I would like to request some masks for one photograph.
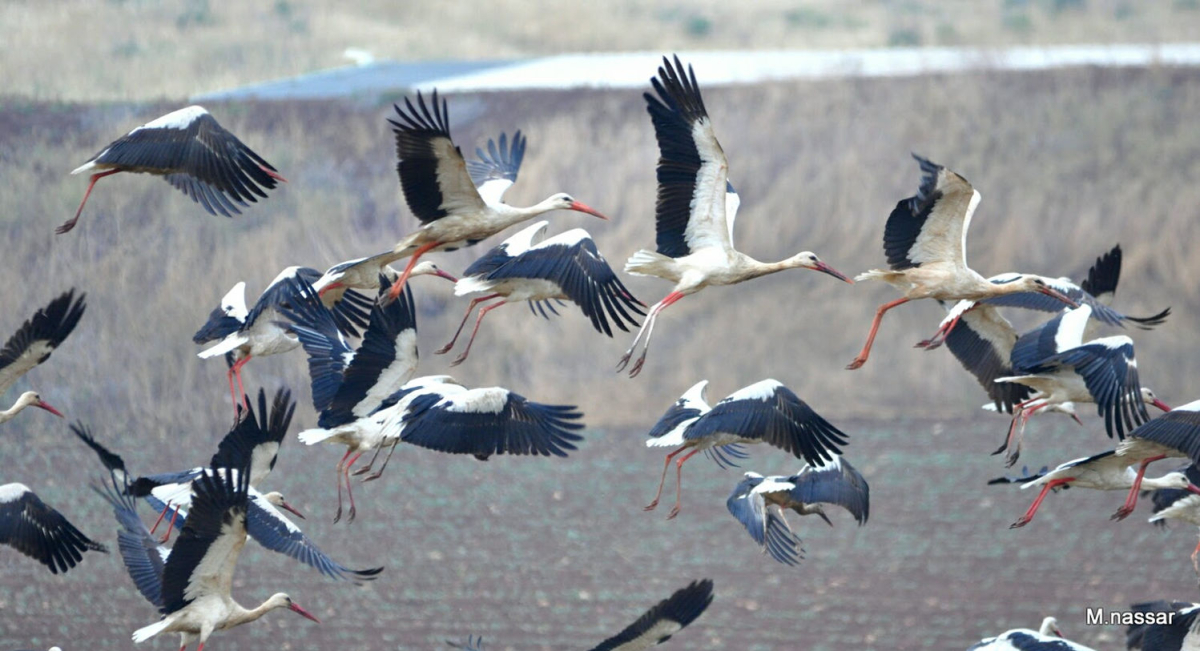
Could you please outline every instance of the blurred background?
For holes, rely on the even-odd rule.
[[[8,244],[0,266],[1,335],[70,286],[88,292],[89,311],[61,349],[2,399],[32,387],[123,455],[136,474],[205,464],[229,423],[224,364],[199,360],[189,338],[232,285],[245,279],[250,300],[289,264],[319,267],[381,251],[418,226],[398,192],[390,104],[440,79],[461,81],[449,98],[452,134],[466,155],[501,133],[521,129],[530,142],[510,203],[525,206],[561,190],[613,217],[606,223],[573,213],[552,215],[551,234],[583,225],[614,268],[653,240],[655,142],[641,95],[661,53],[692,53],[705,100],[742,200],[736,235],[739,250],[766,261],[810,249],[848,276],[886,264],[880,241],[886,216],[920,181],[913,151],[960,172],[983,194],[968,240],[968,261],[985,276],[1010,270],[1081,279],[1095,258],[1119,243],[1125,252],[1117,309],[1139,316],[1172,306],[1172,318],[1153,332],[1134,331],[1142,381],[1172,406],[1197,397],[1194,320],[1200,308],[1197,274],[1200,72],[1165,53],[1200,42],[1200,3],[1193,0],[934,0],[708,2],[400,2],[110,0],[0,3],[0,237]],[[566,649],[593,645],[693,578],[716,578],[717,602],[672,648],[717,649],[964,648],[980,638],[1056,615],[1068,636],[1101,648],[1119,648],[1122,630],[1083,626],[1085,606],[1122,608],[1135,599],[1195,599],[1191,529],[1155,530],[1138,514],[1118,526],[1107,520],[1120,495],[1056,495],[1025,531],[1006,530],[1034,496],[982,485],[1006,470],[991,452],[1007,430],[1007,418],[976,412],[986,396],[948,353],[911,348],[934,331],[944,312],[930,301],[891,311],[863,370],[842,370],[859,349],[876,306],[897,296],[883,284],[848,285],[799,270],[689,297],[663,313],[644,373],[633,381],[612,371],[633,335],[600,336],[575,309],[547,322],[518,305],[490,313],[467,362],[452,373],[469,387],[499,384],[540,402],[578,404],[586,415],[587,438],[569,459],[459,459],[413,448],[399,451],[386,478],[360,489],[358,522],[332,526],[334,449],[286,445],[271,486],[308,514],[305,530],[343,565],[389,567],[380,580],[363,587],[337,584],[248,544],[233,594],[247,605],[283,589],[324,620],[320,627],[285,613],[213,638],[216,648],[437,648],[443,639],[483,634],[490,649]],[[707,377],[712,401],[767,376],[781,380],[851,436],[846,453],[876,489],[869,525],[798,523],[810,558],[792,570],[761,556],[722,504],[741,473],[691,461],[680,519],[642,513],[662,456],[641,446],[644,433],[683,390]],[[77,207],[87,180],[67,174],[123,133],[196,99],[290,181],[234,220],[211,216],[157,178],[123,174],[99,183],[73,233],[52,233]],[[0,648],[128,648],[131,631],[156,619],[112,553],[57,577],[5,547],[0,550]],[[115,544],[115,520],[86,486],[101,468],[56,418],[25,413],[0,428],[0,480],[27,483],[95,538]],[[1024,458],[1034,469],[1104,450],[1103,426],[1088,410],[1085,430],[1050,417],[1031,421]],[[423,374],[447,372],[449,359],[431,354],[447,340],[466,306],[437,279],[417,279]],[[503,91],[462,77],[564,54],[647,52],[639,59],[586,59],[590,68]],[[294,430],[315,425],[301,352],[250,362],[246,388],[291,386],[301,403]],[[1051,59],[1064,45],[1084,46],[1086,64],[1011,70],[1014,48]],[[758,74],[792,55],[784,51],[833,56],[841,68]],[[765,474],[791,474],[799,461],[766,447],[742,465]],[[510,232],[478,246],[434,258],[455,274]],[[649,305],[670,291],[662,280],[626,278],[630,290]],[[588,72],[632,65],[635,85],[600,83]],[[1124,44],[1142,64],[1105,65]],[[1035,324],[1037,315],[1014,315],[1021,328]]]

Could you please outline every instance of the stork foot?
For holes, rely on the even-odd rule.
[[[169,529],[168,532],[158,539],[159,544],[164,544],[168,542],[170,534],[170,533]]]
[[[669,520],[673,519],[680,513],[681,509],[681,505],[675,505],[669,513],[666,519]]]
[[[356,476],[362,475],[367,473],[371,471],[372,467],[368,463],[368,465],[358,469],[352,472],[351,475]]]
[[[333,520],[334,523],[338,523],[340,521],[342,514],[342,508],[340,504],[335,514],[335,516]]]
[[[1010,529],[1014,529],[1023,527],[1033,520],[1027,516],[1023,516],[1009,526]]]
[[[356,510],[352,504],[349,510],[347,522],[350,523],[354,521],[356,516]]]
[[[435,354],[442,355],[440,354],[445,354],[449,352],[453,346],[453,341],[452,343],[447,344],[441,348],[435,351]]]
[[[380,478],[383,474],[382,470],[372,474],[366,477],[362,480],[364,483],[376,480]]]
[[[75,227],[78,220],[78,216],[65,222],[54,230],[56,234],[64,234],[70,231]]]
[[[646,357],[644,353],[635,363],[629,374],[631,378],[635,377],[640,374],[645,362]]]
[[[1020,450],[1021,449],[1017,448],[1010,453],[1006,458],[1006,462],[1005,464],[1006,468],[1010,468],[1014,466],[1018,459],[1020,455]]]
[[[620,373],[626,368],[632,356],[632,350],[625,353],[620,360],[616,368],[616,372]]]
[[[656,499],[651,503],[643,508],[644,511],[649,511],[654,510],[657,506],[659,502],[660,501]]]
[[[1112,520],[1120,521],[1127,517],[1133,512],[1134,508],[1127,505],[1124,505],[1118,509],[1111,517]]]
[[[855,370],[862,367],[866,363],[867,359],[863,357],[856,357],[853,361],[846,366],[846,370]]]
[[[456,358],[450,365],[451,367],[455,367],[463,363],[467,357],[467,353],[463,353],[463,354]]]

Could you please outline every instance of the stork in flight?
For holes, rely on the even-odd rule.
[[[76,299],[73,288],[53,300],[45,307],[40,309],[11,336],[0,351],[0,396],[25,374],[48,359],[53,352],[75,328],[86,308],[85,300],[86,294],[80,294]],[[10,420],[26,407],[34,406],[61,417],[62,413],[44,401],[36,391],[26,391],[20,396],[13,406],[0,412],[0,423]]]
[[[238,206],[248,207],[247,201],[256,203],[257,197],[266,198],[265,190],[275,189],[277,181],[287,182],[272,166],[219,124],[203,107],[193,105],[170,113],[134,129],[102,150],[70,174],[90,174],[90,182],[75,216],[55,230],[61,235],[74,228],[93,188],[99,179],[120,172],[148,173],[162,177],[173,186],[189,196],[211,214],[229,217],[240,212]]]
[[[90,550],[108,553],[105,546],[90,539],[82,533],[58,511],[44,503],[31,489],[20,483],[0,484],[0,544],[7,545],[44,565],[54,574],[66,572],[81,562],[83,553]]]
[[[657,315],[672,304],[709,286],[734,284],[789,269],[813,269],[850,283],[848,279],[807,250],[775,263],[763,263],[733,248],[733,230],[739,199],[727,177],[728,164],[707,113],[691,65],[685,70],[678,57],[672,62],[664,57],[664,64],[651,82],[659,97],[644,92],[660,152],[657,170],[656,251],[641,250],[633,254],[625,264],[626,273],[660,278],[676,283],[670,293],[651,308],[632,344],[616,368],[623,371],[641,341],[642,352],[630,370],[630,377],[638,375],[643,367]]]
[[[397,168],[406,203],[422,225],[417,231],[401,239],[393,248],[394,260],[410,257],[408,264],[389,294],[389,301],[397,298],[421,256],[432,251],[447,251],[471,245],[498,233],[511,226],[554,210],[569,210],[586,213],[607,220],[603,214],[563,193],[555,194],[533,206],[525,208],[513,207],[503,202],[503,195],[515,180],[525,150],[524,140],[519,133],[514,137],[511,149],[506,148],[501,137],[501,150],[494,158],[484,157],[473,176],[459,149],[451,140],[447,102],[439,103],[436,89],[432,96],[432,111],[418,91],[416,106],[405,98],[406,110],[396,105],[397,119],[389,119],[395,135],[398,160]]]
[[[972,216],[980,200],[980,195],[965,178],[942,166],[913,154],[922,171],[922,181],[916,195],[899,201],[887,220],[883,242],[890,270],[873,269],[857,276],[856,280],[883,280],[905,293],[903,297],[880,306],[877,310],[866,341],[860,353],[846,368],[853,370],[865,365],[884,314],[889,310],[912,300],[931,298],[943,301],[982,300],[997,296],[1028,292],[1044,294],[1073,307],[1079,307],[1076,302],[1048,284],[1042,277],[1029,274],[1012,274],[1000,282],[992,282],[966,265],[966,237]]]
[[[672,458],[687,450],[691,450],[677,461],[677,500],[667,519],[673,519],[681,510],[681,467],[686,460],[703,450],[725,448],[740,444],[765,443],[791,453],[812,466],[822,466],[842,452],[838,446],[847,444],[846,435],[824,419],[788,388],[776,380],[766,379],[738,390],[710,409],[703,399],[706,380],[694,386],[669,409],[652,429],[646,447],[678,447],[666,456],[659,486],[654,499],[644,510],[653,510],[658,504]]]
[[[1162,459],[1178,457],[1189,458],[1193,464],[1200,463],[1200,399],[1173,409],[1162,415],[1143,424],[1128,435],[1117,448],[1116,453],[1128,459],[1130,465],[1137,464],[1138,469],[1125,503],[1112,517],[1117,520],[1125,518],[1134,510],[1145,472],[1149,464]]]
[[[472,299],[456,333],[450,342],[436,352],[441,355],[452,348],[475,307],[482,302],[501,299],[481,308],[473,331],[465,350],[450,366],[458,365],[466,359],[485,314],[507,303],[525,301],[547,318],[546,309],[557,315],[550,300],[569,300],[577,304],[598,332],[612,336],[609,319],[623,331],[628,331],[625,321],[636,326],[636,321],[628,312],[644,315],[639,306],[644,307],[625,287],[600,254],[590,235],[584,229],[572,229],[534,245],[534,240],[548,225],[548,221],[540,221],[515,234],[471,264],[455,286],[455,295],[485,294]]]
[[[143,596],[160,610],[162,620],[133,632],[133,642],[140,643],[164,633],[177,633],[181,635],[180,651],[196,640],[200,643],[196,651],[202,651],[211,634],[257,620],[272,610],[286,608],[316,623],[320,621],[284,593],[276,593],[256,608],[246,609],[232,598],[231,591],[236,564],[246,541],[250,474],[247,466],[232,469],[208,468],[193,483],[192,510],[176,543],[169,551],[158,545],[137,516],[132,498],[110,490],[107,496],[123,529],[119,534],[121,553],[128,572]]]

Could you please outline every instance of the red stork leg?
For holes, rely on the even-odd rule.
[[[150,533],[153,534],[163,519],[165,515],[171,508],[168,502],[165,507],[161,512],[154,524],[150,529]]]
[[[345,466],[344,471],[344,477],[346,484],[348,498],[350,505],[348,516],[348,522],[353,522],[356,516],[356,507],[355,507],[349,473],[352,466],[361,456],[362,451],[352,456]]]
[[[456,342],[467,322],[472,311],[480,303],[500,296],[500,294],[492,294],[487,296],[476,298],[471,301],[458,328],[450,342],[435,352],[435,354],[444,354],[450,351]]]
[[[863,366],[867,361],[870,351],[884,315],[888,310],[908,302],[910,298],[901,298],[885,304],[878,308],[872,323],[868,337],[861,351],[851,363],[846,366],[847,370],[854,370]]]
[[[1039,494],[1025,514],[1010,526],[1010,528],[1019,528],[1024,526],[1031,522],[1042,502],[1051,490],[1061,485],[1065,485],[1076,480],[1073,476],[1068,478],[1055,479],[1046,483]]]
[[[74,217],[61,225],[55,230],[56,234],[63,234],[68,232],[74,228],[80,216],[84,206],[95,184],[101,178],[120,172],[122,170],[116,169],[91,175],[89,185]]]
[[[166,532],[163,536],[159,541],[161,543],[166,543],[169,539],[170,534],[172,531],[176,520],[179,513],[179,509],[175,508],[173,512],[172,516],[168,523],[168,528]]]
[[[939,327],[934,336],[917,343],[914,347],[923,348],[929,350],[939,347],[944,344],[947,336],[954,329],[966,311],[956,316],[948,323]]]
[[[638,332],[629,350],[622,357],[617,367],[618,372],[622,371],[628,365],[633,353],[642,337],[644,331],[645,335],[642,353],[630,371],[630,377],[636,377],[640,372],[644,364],[653,330],[658,314],[664,309],[685,296],[682,292],[672,291],[651,309]]]
[[[1143,460],[1140,465],[1132,487],[1127,497],[1125,504],[1115,512],[1111,519],[1116,520],[1122,520],[1132,513],[1136,505],[1139,490],[1149,463],[1166,458],[1166,455],[1158,455]]]
[[[377,447],[372,457],[366,465],[355,470],[352,474],[354,476],[358,476],[366,473],[370,471],[374,463],[377,459],[381,451],[381,447]]]
[[[334,520],[335,523],[340,520],[342,512],[342,475],[346,460],[349,458],[354,449],[348,447],[346,452],[342,458],[338,463],[336,468],[337,480],[338,506]]]
[[[683,446],[668,454],[665,459],[664,466],[658,489],[655,497],[651,503],[644,508],[645,511],[653,510],[658,504],[661,497],[662,490],[665,483],[665,477],[671,461],[674,456],[687,449],[687,446]]]
[[[259,166],[262,171],[272,178],[285,183],[289,182],[285,178],[277,172],[267,167],[260,164]]]
[[[676,461],[677,469],[677,499],[676,503],[666,519],[670,520],[677,516],[681,509],[681,474],[682,466],[685,461],[701,451],[700,449],[695,449]]]
[[[1020,416],[1020,423],[1017,430],[1015,441],[1015,446],[1012,442],[1007,446],[1009,452],[1006,459],[1006,467],[1010,467],[1014,466],[1019,457],[1023,440],[1023,433],[1029,419],[1040,410],[1049,406],[1049,402],[1031,407],[1027,407],[1022,410]]]
[[[462,354],[451,363],[451,367],[461,364],[467,357],[485,314],[490,311],[506,304],[506,299],[502,299],[501,301],[482,307],[477,316],[477,320],[470,338],[467,345]]]
[[[439,246],[442,243],[436,242],[430,242],[420,246],[411,257],[404,271],[398,280],[390,287],[387,303],[396,300],[400,295],[407,280],[421,255]]]

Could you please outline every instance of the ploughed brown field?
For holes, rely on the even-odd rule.
[[[910,347],[933,332],[943,313],[933,303],[905,306],[888,315],[867,366],[855,372],[841,370],[859,348],[875,306],[896,296],[883,285],[848,286],[820,274],[795,272],[689,297],[664,313],[644,372],[633,381],[612,371],[631,334],[608,340],[572,311],[547,323],[518,305],[489,315],[469,360],[452,373],[469,386],[503,385],[540,402],[579,404],[589,427],[579,451],[567,459],[494,459],[486,463],[402,448],[384,479],[358,488],[359,520],[333,526],[335,450],[286,443],[270,485],[310,516],[302,526],[334,559],[353,567],[387,566],[379,581],[360,587],[334,581],[248,543],[233,592],[246,605],[283,590],[323,620],[320,626],[285,612],[212,639],[213,648],[435,648],[444,639],[483,634],[490,649],[587,649],[693,578],[713,577],[717,596],[709,612],[671,644],[678,649],[964,648],[981,637],[1056,615],[1071,638],[1107,649],[1119,645],[1119,629],[1083,626],[1085,606],[1120,608],[1140,599],[1196,597],[1191,526],[1162,532],[1144,523],[1148,508],[1119,524],[1107,520],[1122,496],[1073,490],[1050,498],[1029,528],[1007,530],[1033,499],[1032,492],[983,484],[1004,471],[993,450],[1008,420],[976,411],[983,393],[947,353]],[[1196,115],[1200,106],[1200,73],[1167,69],[925,77],[705,89],[705,98],[743,201],[735,242],[754,257],[775,260],[807,248],[847,275],[885,264],[880,241],[887,212],[918,185],[912,150],[963,173],[983,194],[967,246],[970,263],[985,274],[1014,270],[1079,277],[1096,256],[1121,242],[1126,261],[1116,306],[1136,316],[1173,306],[1172,318],[1153,333],[1135,332],[1142,381],[1171,405],[1196,399],[1195,326],[1200,299],[1194,244],[1200,237]],[[291,181],[233,221],[210,216],[159,179],[120,175],[100,181],[75,232],[55,237],[53,228],[72,215],[87,182],[68,173],[115,137],[182,104],[81,106],[6,100],[0,106],[0,238],[8,243],[0,270],[0,330],[5,334],[68,286],[88,292],[89,309],[72,337],[5,399],[31,387],[124,456],[134,473],[180,469],[205,463],[231,420],[222,363],[197,360],[190,336],[229,287],[245,279],[252,298],[286,265],[320,266],[381,251],[416,225],[399,196],[386,104],[209,105],[208,109]],[[642,447],[644,432],[680,393],[702,377],[712,380],[710,401],[767,376],[780,379],[852,437],[846,452],[875,489],[872,519],[861,530],[841,511],[832,530],[812,517],[799,523],[809,558],[791,569],[760,555],[723,503],[740,474],[694,458],[685,469],[684,511],[674,522],[640,509],[652,496],[663,453]],[[553,215],[551,234],[583,224],[614,267],[653,239],[654,141],[640,96],[631,92],[453,95],[451,131],[467,153],[501,131],[521,128],[530,138],[522,177],[508,199],[524,205],[561,189],[612,216],[609,224],[579,215]],[[88,554],[78,569],[57,578],[8,549],[0,549],[0,647],[129,649],[129,633],[156,618],[125,576],[117,555]],[[58,419],[40,412],[23,414],[0,432],[0,481],[24,481],[94,537],[115,546],[115,521],[86,485],[99,477],[99,464]],[[1086,432],[1063,418],[1035,418],[1022,461],[1038,467],[1101,451],[1111,443],[1090,415]],[[417,278],[423,373],[445,373],[449,360],[431,353],[448,338],[464,307],[440,280]],[[308,403],[307,373],[301,354],[252,361],[245,370],[247,388],[289,386]],[[744,468],[770,474],[795,472],[798,462],[776,449],[758,448]],[[499,239],[437,259],[456,273]],[[648,304],[666,294],[666,283],[634,278],[628,287]],[[294,429],[316,424],[310,405],[302,405]]]

